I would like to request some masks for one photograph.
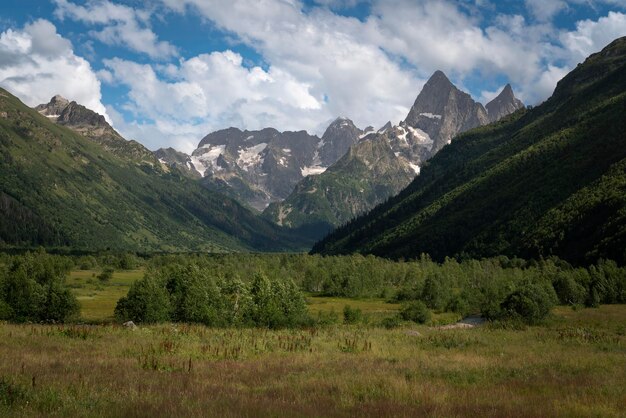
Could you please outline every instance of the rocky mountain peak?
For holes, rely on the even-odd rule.
[[[104,116],[74,101],[70,101],[59,95],[55,95],[49,103],[36,106],[35,110],[60,125],[65,126],[103,146],[104,148],[118,156],[138,162],[145,162],[154,166],[159,165],[152,152],[136,141],[127,141],[109,125]]]
[[[453,83],[449,79],[441,70],[436,70],[431,76],[423,88],[435,88],[441,90],[442,86],[443,87],[450,89],[454,87]]]
[[[51,98],[49,103],[45,104],[41,104],[34,108],[43,115],[55,120],[70,103],[69,101],[60,95],[56,95]]]
[[[103,116],[73,101],[68,104],[65,107],[57,118],[57,123],[68,126],[86,126],[100,128],[112,129],[112,127],[108,124]]]
[[[390,120],[386,124],[377,131],[379,133],[383,133],[391,129],[392,129],[393,126]]]
[[[321,145],[319,151],[320,164],[323,166],[329,166],[341,158],[348,150],[351,146],[357,143],[360,137],[363,132],[355,126],[352,120],[344,117],[339,117],[329,125],[322,137]]]
[[[190,156],[171,147],[166,148],[160,148],[153,153],[160,163],[164,164],[169,167],[175,167],[188,177],[193,178],[200,178],[201,176],[195,168],[191,160]]]
[[[486,109],[488,113],[489,121],[494,122],[505,116],[514,112],[525,106],[520,100],[515,97],[513,90],[510,84],[507,84],[498,96],[486,105]]]
[[[433,142],[431,154],[435,153],[452,140],[454,136],[469,129],[489,123],[487,112],[481,104],[474,101],[471,96],[455,87],[443,72],[437,70],[423,87],[403,124],[420,130],[426,134]]]

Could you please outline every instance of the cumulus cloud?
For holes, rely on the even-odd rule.
[[[528,22],[520,15],[499,15],[491,25],[486,25],[456,1],[428,0],[417,2],[410,0],[380,0],[372,2],[370,16],[363,22],[356,19],[335,14],[326,8],[317,8],[304,12],[301,2],[234,0],[228,3],[209,0],[161,0],[174,11],[199,13],[225,30],[234,33],[245,43],[257,49],[270,64],[278,66],[311,85],[313,94],[329,97],[325,106],[331,113],[352,115],[360,124],[379,124],[384,119],[399,120],[410,105],[425,79],[437,69],[443,70],[459,84],[469,75],[481,74],[485,79],[505,75],[527,101],[534,103],[545,99],[545,91],[535,85],[549,69],[546,57],[552,56],[554,47],[548,40],[555,30],[549,24]],[[477,7],[490,7],[486,2]]]
[[[108,118],[106,110],[101,101],[100,83],[89,63],[84,59],[75,55],[70,42],[58,34],[54,25],[46,20],[38,20],[24,26],[22,30],[8,30],[0,34],[0,85],[16,95],[28,105],[33,106],[43,103],[47,103],[52,96],[59,94],[83,104]]]
[[[201,55],[185,60],[181,60],[179,64],[160,67],[118,59],[105,60],[107,77],[109,81],[125,85],[129,90],[125,110],[145,120],[141,123],[125,121],[120,115],[115,115],[114,120],[121,132],[130,137],[140,137],[147,146],[153,149],[167,144],[171,137],[182,149],[189,151],[189,144],[197,144],[198,140],[212,130],[230,126],[246,127],[252,129],[274,126],[289,130],[313,129],[320,120],[327,117],[319,100],[311,94],[309,85],[298,81],[288,73],[277,67],[271,67],[266,71],[259,67],[246,68],[240,55],[231,51],[224,51]]]
[[[109,107],[108,112],[115,125],[125,136],[140,140],[150,148],[171,145],[188,151],[209,131],[230,126],[251,129],[272,126],[282,130],[306,130],[320,134],[325,122],[341,115],[350,117],[360,126],[381,125],[390,120],[395,123],[404,118],[427,77],[438,69],[444,70],[459,87],[470,84],[477,99],[487,101],[500,91],[493,84],[477,85],[472,79],[510,81],[519,97],[529,104],[536,104],[551,95],[557,81],[587,55],[598,50],[613,39],[626,34],[626,15],[615,11],[598,20],[580,21],[573,31],[557,30],[549,20],[579,0],[526,0],[526,7],[533,13],[509,15],[491,13],[489,22],[479,11],[486,8],[494,12],[494,3],[486,1],[422,0],[369,0],[370,15],[363,20],[337,14],[333,11],[360,3],[356,0],[318,0],[313,8],[297,0],[159,0],[164,12],[198,14],[232,38],[252,48],[262,56],[264,67],[254,66],[229,49],[163,63],[161,59],[177,57],[177,48],[157,36],[150,28],[152,12],[104,0],[76,4],[69,0],[55,0],[57,18],[79,21],[94,28],[90,33],[96,39],[109,44],[123,44],[158,61],[147,64],[116,58],[106,60],[96,76],[104,83],[125,87],[129,92],[120,99],[118,111]],[[56,59],[72,48],[64,38],[47,36],[46,29],[33,27],[19,33],[39,39],[30,48],[32,55],[7,53],[11,48],[0,49],[0,67],[26,65],[35,58]],[[6,42],[17,49],[21,41],[11,33]],[[82,60],[89,75],[97,82],[89,64]]]
[[[93,30],[88,33],[99,41],[109,45],[125,46],[134,51],[146,54],[152,58],[159,59],[165,59],[178,55],[177,48],[165,41],[159,41],[157,36],[150,28],[150,13],[144,10],[139,10],[128,6],[111,3],[107,0],[95,2],[90,0],[84,7],[66,0],[54,0],[56,4],[55,16],[62,20],[66,18],[92,25],[102,26],[101,30]]]
[[[362,22],[354,18],[337,15],[324,8],[313,9],[307,14],[303,13],[301,3],[296,1],[264,1],[234,0],[227,3],[216,1],[190,0],[184,1],[164,0],[173,10],[184,11],[188,6],[226,31],[234,33],[246,43],[257,49],[269,63],[289,73],[298,80],[311,86],[311,93],[319,100],[324,100],[324,107],[331,116],[342,114],[353,118],[358,125],[379,124],[391,119],[397,122],[404,117],[424,81],[410,68],[402,68],[401,60],[391,57],[377,45],[364,39]]]
[[[388,120],[396,122],[404,118],[427,76],[441,68],[462,88],[467,78],[504,79],[512,83],[518,96],[528,104],[535,104],[550,96],[557,82],[581,59],[623,33],[623,14],[613,13],[598,21],[581,21],[574,32],[558,31],[548,20],[569,5],[563,1],[538,2],[527,0],[526,6],[535,10],[535,21],[528,21],[521,15],[496,15],[488,25],[482,20],[475,8],[494,8],[491,2],[462,3],[443,0],[375,0],[370,3],[371,14],[363,21],[334,13],[334,9],[359,3],[353,1],[320,0],[317,7],[305,7],[300,1],[258,0],[160,0],[173,12],[199,14],[241,42],[255,49],[269,66],[265,69],[244,64],[241,56],[230,51],[215,52],[180,60],[178,64],[146,65],[117,59],[105,61],[107,69],[98,72],[104,82],[127,85],[129,92],[124,108],[141,122],[127,122],[119,115],[115,123],[126,135],[141,138],[151,149],[166,144],[170,137],[186,151],[209,131],[230,126],[253,129],[271,126],[281,129],[304,129],[320,134],[325,122],[339,115],[351,117],[360,126],[381,125]],[[501,90],[482,89],[473,93],[485,103]]]
[[[526,6],[532,15],[536,18],[542,21],[547,21],[552,19],[556,15],[568,7],[566,1],[562,0],[525,0]]]
[[[563,45],[568,52],[570,52],[569,59],[570,64],[574,64],[581,61],[590,54],[598,51],[615,39],[622,36],[626,36],[626,14],[618,12],[610,12],[607,16],[603,17],[596,21],[590,20],[586,20],[578,22],[575,31],[561,33],[560,38]]]

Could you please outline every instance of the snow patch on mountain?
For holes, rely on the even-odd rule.
[[[418,115],[426,117],[430,119],[439,119],[439,121],[442,117],[442,115],[434,114],[427,112],[423,112]]]
[[[241,168],[247,171],[254,165],[259,165],[263,163],[263,158],[260,152],[264,151],[267,146],[267,143],[261,143],[251,147],[240,149],[239,152],[237,163]]]
[[[418,143],[425,145],[432,145],[433,141],[427,133],[422,130],[418,128],[414,128],[410,126],[406,125],[407,129],[409,130],[412,135],[414,139],[416,139]]]

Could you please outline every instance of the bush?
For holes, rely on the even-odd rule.
[[[107,283],[112,279],[114,271],[114,269],[110,267],[107,267],[103,269],[103,270],[97,277],[99,281],[103,283]]]
[[[251,286],[251,294],[253,305],[251,319],[254,324],[258,326],[272,328],[291,327],[303,324],[307,318],[307,309],[304,297],[292,280],[269,280],[263,273],[257,273],[255,276]]]
[[[545,318],[557,301],[556,295],[551,285],[547,284],[527,284],[509,295],[501,305],[501,319],[506,319],[519,320],[528,324],[533,324],[538,322]]]
[[[387,329],[393,329],[399,327],[401,324],[401,320],[400,316],[396,315],[395,316],[384,318],[381,323],[382,326]]]
[[[400,315],[404,320],[411,321],[422,324],[425,323],[431,319],[431,313],[426,304],[421,301],[414,301],[404,305],[400,313]]]
[[[343,312],[344,322],[344,323],[349,324],[355,324],[361,321],[362,319],[362,313],[361,309],[355,308],[354,309],[349,305],[345,305]]]
[[[439,280],[432,277],[427,277],[424,283],[424,286],[422,290],[421,299],[426,305],[427,307],[432,309],[439,310],[444,308],[446,304],[446,293],[442,285]]]
[[[570,305],[574,305],[583,304],[587,298],[587,292],[586,288],[569,275],[565,274],[560,274],[553,284],[556,293],[561,304]]]
[[[448,311],[457,313],[464,317],[470,313],[470,306],[466,299],[461,295],[455,295],[449,302],[446,309]]]

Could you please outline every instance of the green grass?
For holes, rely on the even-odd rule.
[[[81,307],[80,319],[85,321],[92,322],[105,322],[113,320],[114,309],[117,302],[121,297],[126,296],[130,287],[133,282],[143,277],[143,270],[115,271],[111,280],[107,283],[101,283],[97,277],[100,271],[90,270],[77,270],[70,273],[67,283],[76,296]]]
[[[317,314],[318,312],[325,313],[335,312],[341,314],[345,306],[348,305],[355,309],[359,309],[365,314],[379,315],[392,314],[396,313],[400,308],[400,304],[388,303],[383,299],[355,299],[336,297],[309,296],[307,299],[309,310],[312,314]]]
[[[592,309],[557,308],[545,324],[519,330],[493,326],[461,330],[446,330],[420,325],[408,325],[392,330],[363,325],[339,325],[308,330],[218,329],[182,324],[142,325],[135,332],[116,325],[83,326],[75,325],[14,325],[0,322],[0,416],[221,416],[392,416],[623,417],[626,400],[626,305],[613,305]],[[372,302],[371,311],[377,311],[376,302]],[[343,304],[344,299],[328,303]]]

